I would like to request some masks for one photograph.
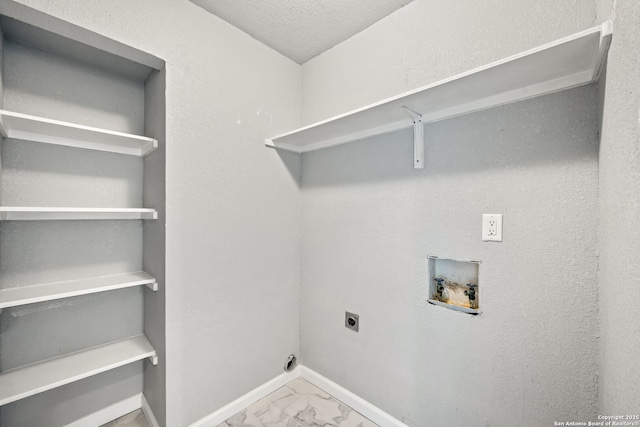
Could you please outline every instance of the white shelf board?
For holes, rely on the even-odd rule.
[[[611,40],[612,28],[611,21],[599,26],[475,69],[329,119],[266,140],[267,146],[301,153],[337,145],[413,126],[413,121],[402,107],[406,107],[422,115],[422,123],[433,122],[590,83],[598,79]]]
[[[157,364],[157,353],[143,334],[134,337],[85,350],[24,367],[0,373],[0,406],[79,380],[147,358],[151,358],[153,364]]]
[[[479,309],[474,309],[446,303],[437,300],[429,299],[427,300],[430,304],[439,306],[453,310],[469,314],[476,315],[481,314],[481,310]]]
[[[20,220],[28,221],[37,220],[110,220],[141,219],[157,219],[157,212],[155,209],[141,208],[78,208],[56,207],[0,207],[0,221],[7,220],[17,221]]]
[[[52,300],[72,297],[136,286],[146,285],[156,292],[158,283],[154,277],[143,271],[81,279],[56,282],[0,289],[0,309]]]
[[[138,156],[145,156],[157,147],[157,140],[152,138],[97,128],[4,110],[0,110],[0,131],[5,138],[10,138],[59,145]]]

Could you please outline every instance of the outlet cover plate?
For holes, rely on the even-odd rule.
[[[482,219],[482,241],[495,241],[502,242],[502,214],[483,214]]]
[[[359,315],[353,313],[347,312],[345,312],[345,327],[352,330],[356,332],[359,332]]]

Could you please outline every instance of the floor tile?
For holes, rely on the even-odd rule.
[[[299,378],[294,380],[265,397],[229,419],[218,427],[379,427],[359,413],[309,382]]]
[[[216,427],[380,427],[359,413],[309,382],[302,379],[296,379],[231,417]],[[141,410],[137,410],[118,419],[101,427],[150,427]]]
[[[296,427],[292,419],[280,408],[272,402],[258,410],[255,414],[258,419],[265,427],[270,426]]]
[[[299,397],[297,397],[297,399],[293,402],[284,408],[283,407],[284,410],[289,416],[294,417],[300,412],[304,410],[309,406],[306,400]]]
[[[299,395],[304,396],[317,396],[321,398],[329,398],[330,395],[314,385],[300,378],[298,378],[285,385],[290,389]]]
[[[365,420],[368,421],[365,417],[356,411],[344,404],[340,402],[339,407],[340,412],[341,410],[341,416],[333,419],[340,427],[360,427]],[[373,422],[370,426],[374,426]]]
[[[340,418],[342,414],[339,407],[340,403],[336,400],[332,398],[323,398],[313,395],[315,396],[309,396],[307,401],[309,405],[313,410],[317,419],[325,423],[333,423],[333,419]]]
[[[267,406],[272,403],[270,399],[267,397],[265,397],[246,408],[246,412],[251,413],[251,414],[255,413],[264,407]]]
[[[143,413],[140,409],[132,412],[102,426],[100,427],[150,427],[150,426]]]
[[[245,409],[226,420],[226,422],[229,426],[236,427],[246,426],[246,425],[250,426],[252,425],[248,424],[247,419],[248,415],[246,409]],[[257,427],[261,427],[259,426],[256,424]]]
[[[283,386],[269,395],[267,397],[277,405],[281,408],[284,409],[301,398],[292,391],[292,390],[285,386]]]

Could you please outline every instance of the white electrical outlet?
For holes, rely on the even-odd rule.
[[[483,214],[482,221],[482,241],[502,241],[502,214]]]

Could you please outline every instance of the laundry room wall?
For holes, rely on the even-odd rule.
[[[302,155],[302,239],[301,350],[303,363],[412,426],[439,425],[552,425],[555,420],[588,419],[597,416],[598,346],[597,282],[598,174],[598,90],[592,85],[425,125],[425,168],[413,170],[413,139],[410,129]],[[469,1],[437,2],[417,0],[364,31],[303,65],[303,119],[308,124],[434,82],[594,26],[595,3],[583,2]],[[479,298],[482,314],[475,317],[428,304],[429,284],[426,265],[428,255],[479,261]],[[504,242],[481,242],[481,214],[500,213],[504,216]],[[344,311],[360,314],[360,330],[358,334],[344,328]]]
[[[186,426],[279,374],[287,355],[299,352],[298,296],[299,282],[299,158],[263,148],[263,139],[299,125],[301,73],[298,65],[188,1],[173,0],[153,1],[102,0],[87,2],[67,1],[23,0],[5,2],[4,8],[21,9],[28,14],[43,12],[149,53],[166,60],[166,418],[160,416],[163,426]],[[162,404],[152,402],[162,414]]]
[[[603,415],[637,415],[640,398],[640,368],[634,355],[640,350],[640,332],[635,321],[640,315],[640,306],[636,303],[640,298],[639,276],[636,267],[636,260],[640,251],[640,159],[639,143],[640,137],[639,113],[640,109],[640,95],[638,89],[638,72],[640,68],[640,3],[633,1],[598,1],[600,19],[613,19],[614,35],[608,58],[606,82],[601,85],[602,134],[599,154],[600,168],[599,296],[600,334],[600,376],[599,389],[600,411]]]

